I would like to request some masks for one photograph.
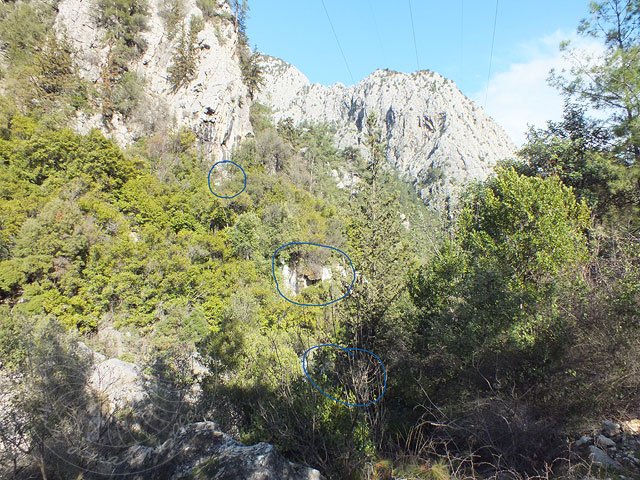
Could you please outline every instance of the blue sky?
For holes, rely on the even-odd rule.
[[[377,68],[388,68],[404,72],[415,71],[419,68],[433,70],[453,80],[463,92],[483,105],[487,83],[495,7],[495,0],[412,0],[418,59],[414,47],[409,0],[324,0],[355,81],[359,81]],[[587,14],[587,0],[501,0],[499,4],[487,111],[498,120],[519,144],[522,140],[521,131],[526,128],[526,115],[530,115],[531,123],[538,124],[545,118],[558,118],[558,99],[552,100],[544,81],[548,73],[538,70],[557,65],[559,56],[557,47],[560,40],[574,36],[579,20]],[[313,82],[328,84],[339,82],[349,85],[353,83],[334,37],[321,0],[252,0],[248,29],[251,43],[261,51],[281,58],[295,65]],[[515,119],[516,112],[503,112],[505,108],[519,109],[519,97],[532,108],[538,103],[548,103],[546,107],[537,104],[537,112],[522,111],[520,119]],[[539,88],[539,102],[532,102],[531,98]],[[504,89],[517,88],[520,92],[508,91],[505,99]],[[533,75],[541,85],[531,85]],[[523,89],[523,80],[529,85]]]

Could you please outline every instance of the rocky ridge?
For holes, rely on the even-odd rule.
[[[366,133],[365,118],[370,113],[376,114],[388,144],[386,154],[388,161],[399,173],[401,178],[414,184],[423,199],[431,203],[453,201],[461,186],[473,180],[482,180],[488,176],[496,162],[511,157],[516,148],[505,132],[472,101],[463,95],[453,82],[434,72],[425,70],[409,74],[385,70],[377,70],[354,86],[313,84],[295,67],[279,59],[264,55],[261,64],[267,80],[256,100],[271,108],[275,122],[289,118],[297,125],[307,122],[326,122],[336,127],[335,140],[338,148],[357,147],[363,144]]]
[[[261,61],[265,81],[255,100],[271,107],[275,122],[291,117],[295,124],[322,122],[330,123],[336,128],[335,141],[339,148],[362,146],[366,133],[365,120],[368,113],[376,113],[388,144],[386,154],[389,163],[404,181],[411,182],[424,200],[434,205],[453,203],[462,186],[471,181],[486,179],[497,161],[513,156],[515,147],[504,131],[478,106],[460,92],[453,82],[434,72],[425,70],[408,74],[379,69],[354,86],[313,84],[295,67],[279,59],[264,55]],[[162,128],[185,127],[194,131],[210,155],[217,159],[228,155],[241,140],[252,133],[249,111],[252,101],[243,79],[237,50],[239,37],[230,18],[230,8],[226,0],[217,0],[218,16],[206,20],[196,39],[197,66],[193,80],[174,90],[168,72],[174,61],[180,35],[170,35],[161,0],[149,0],[146,29],[141,35],[146,45],[144,52],[130,67],[144,82],[144,98],[130,118],[116,113],[107,127],[100,113],[78,115],[76,129],[83,133],[92,128],[104,129],[123,146]],[[75,59],[81,76],[99,89],[109,53],[105,30],[98,25],[95,0],[60,0],[55,25],[56,31],[70,42],[76,52]],[[205,18],[195,0],[184,0],[184,16],[177,25],[172,25],[173,31],[188,30],[191,18]]]
[[[249,118],[248,90],[243,82],[237,51],[239,39],[232,22],[224,19],[224,14],[230,15],[230,8],[226,1],[218,0],[217,8],[222,15],[215,20],[207,20],[197,37],[197,67],[193,80],[175,91],[169,81],[168,69],[172,64],[178,41],[178,34],[171,38],[161,12],[162,0],[150,0],[147,27],[142,36],[146,44],[145,53],[129,68],[145,80],[145,98],[139,106],[135,118],[124,118],[120,115],[114,116],[109,133],[121,144],[127,144],[157,128],[159,124],[192,129],[215,157],[227,153],[243,138],[252,131]],[[96,17],[96,0],[60,0],[55,26],[59,35],[67,38],[76,52],[75,59],[81,77],[99,87],[102,81],[101,74],[106,64],[109,48],[105,41],[105,30],[98,25]],[[188,29],[191,17],[204,17],[195,0],[184,0],[184,15],[180,23],[173,26],[175,30]],[[81,133],[93,128],[105,129],[104,120],[98,112],[90,116],[78,116],[76,127]]]

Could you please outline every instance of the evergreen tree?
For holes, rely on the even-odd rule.
[[[130,114],[143,94],[142,81],[135,73],[128,70],[131,62],[142,54],[146,48],[146,43],[141,34],[147,27],[146,18],[149,11],[149,6],[147,0],[98,0],[98,24],[106,30],[106,42],[108,46],[107,60],[102,72],[102,113],[108,125],[114,114],[118,112],[126,116]]]
[[[358,279],[350,298],[345,319],[348,340],[355,345],[375,349],[387,343],[385,349],[400,338],[397,334],[402,328],[403,319],[399,317],[398,302],[405,289],[406,271],[411,267],[409,251],[406,240],[407,232],[403,226],[398,208],[398,193],[386,187],[388,173],[384,172],[385,160],[385,148],[375,115],[369,115],[366,122],[367,130],[366,142],[370,155],[365,173],[356,186],[359,190],[352,202],[347,228],[350,252],[358,273]]]
[[[259,62],[260,60],[260,55],[257,51],[251,52],[248,46],[240,52],[240,60],[241,72],[243,77],[243,81],[247,87],[250,99],[253,99],[265,82],[264,76]]]
[[[189,27],[187,31],[182,27],[181,32],[173,59],[173,63],[168,68],[168,79],[174,91],[187,84],[194,79],[197,69],[198,56],[197,37],[199,33],[204,27],[201,17],[191,16]]]
[[[550,121],[545,129],[531,128],[528,134],[527,142],[518,154],[525,161],[516,165],[517,170],[522,174],[547,178],[553,176],[559,177],[565,185],[572,187],[577,197],[586,200],[590,207],[600,214],[604,213],[616,199],[617,184],[627,169],[620,166],[611,150],[611,136],[609,131],[600,123],[588,118],[583,107],[566,105],[562,121],[556,122]]]
[[[561,50],[570,53],[573,62],[569,69],[551,72],[551,84],[559,88],[565,97],[565,119],[559,124],[550,123],[546,130],[530,131],[528,145],[521,151],[525,160],[533,169],[520,170],[528,174],[542,175],[549,174],[551,169],[568,185],[576,187],[578,195],[588,200],[599,216],[611,213],[611,206],[615,206],[615,223],[630,223],[635,230],[640,220],[640,74],[640,3],[632,0],[607,0],[591,3],[589,7],[590,17],[582,20],[578,29],[579,34],[601,40],[606,48],[602,56],[593,56],[577,49],[572,50],[569,42],[562,42]],[[595,109],[608,115],[607,120],[590,121],[584,113]]]

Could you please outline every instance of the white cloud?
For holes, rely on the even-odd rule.
[[[598,42],[559,31],[535,41],[519,46],[520,52],[528,59],[522,62],[512,63],[506,70],[497,72],[491,76],[488,86],[486,110],[506,131],[518,146],[523,144],[528,123],[542,128],[548,120],[559,120],[562,114],[563,100],[558,91],[547,83],[550,69],[560,70],[569,66],[571,62],[559,50],[560,40],[570,39],[573,47],[587,51],[591,54],[597,54],[603,51],[602,45]],[[487,89],[486,83],[481,90],[471,97],[478,103],[483,106]]]

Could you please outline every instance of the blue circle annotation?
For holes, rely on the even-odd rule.
[[[356,271],[350,258],[346,253],[336,247],[309,242],[299,242],[295,241],[279,246],[274,252],[272,258],[272,273],[278,294],[291,303],[299,306],[310,307],[323,307],[337,302],[347,297],[351,292],[356,280]],[[329,249],[338,252],[346,258],[354,276],[345,293],[340,297],[324,303],[303,303],[297,302],[289,298],[281,291],[275,270],[275,260],[278,252],[284,249],[296,245],[309,245]]]
[[[314,388],[326,397],[336,402],[349,407],[366,407],[372,405],[381,401],[386,391],[387,385],[387,372],[383,362],[376,354],[368,350],[354,347],[345,347],[335,344],[319,344],[311,347],[304,352],[302,356],[302,368],[305,375]],[[383,374],[383,386],[380,395],[374,399],[364,403],[351,403],[334,397],[323,390],[312,378],[307,369],[307,356],[314,349],[322,348],[325,347],[332,347],[344,351],[352,358],[355,352],[363,352],[374,357],[381,367]]]
[[[209,189],[213,195],[219,198],[228,199],[234,198],[243,193],[246,188],[247,184],[247,177],[246,173],[242,167],[238,164],[230,160],[223,160],[215,163],[213,165],[209,171],[207,180]],[[211,176],[213,171],[215,167],[223,164],[230,164],[238,168],[241,172],[243,176],[243,186],[241,190],[236,193],[232,195],[222,195],[217,193],[212,189],[211,180]]]

